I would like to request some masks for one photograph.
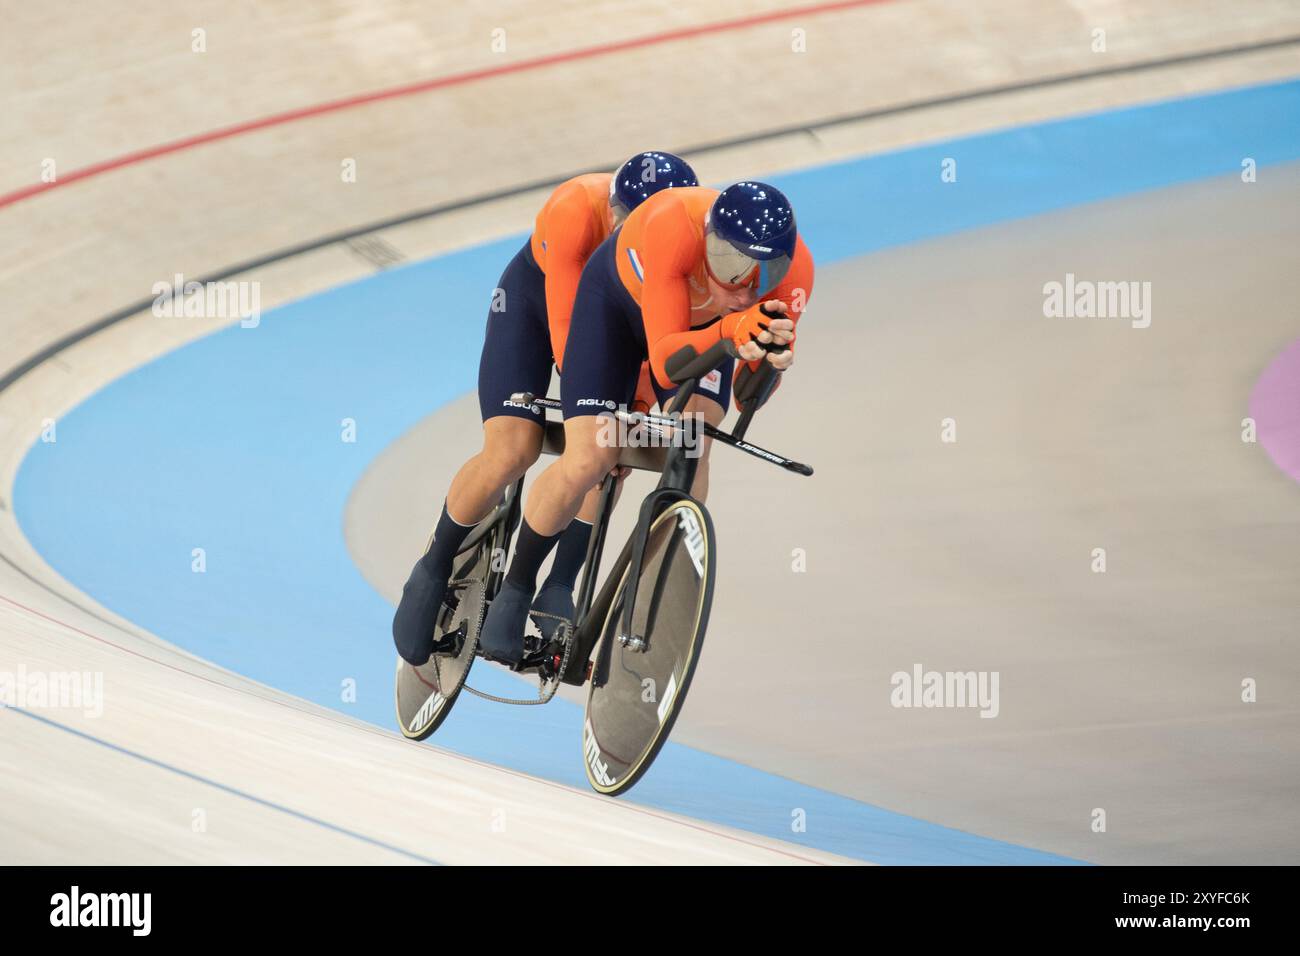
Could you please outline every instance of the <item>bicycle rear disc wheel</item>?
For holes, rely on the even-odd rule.
[[[698,658],[708,620],[714,585],[716,546],[711,519],[702,505],[689,498],[671,504],[651,525],[642,564],[633,617],[633,632],[647,641],[641,651],[619,642],[627,571],[607,615],[593,666],[583,730],[584,765],[590,786],[604,795],[618,795],[633,786],[650,766],[668,736],[683,705]]]
[[[405,737],[415,740],[424,740],[434,732],[448,716],[473,663],[479,634],[485,611],[485,578],[490,569],[491,547],[480,546],[480,553],[454,592],[455,606],[448,600],[441,611],[436,637],[440,642],[453,634],[460,643],[457,654],[434,653],[425,664],[415,667],[398,657],[395,683],[395,706],[398,725]]]

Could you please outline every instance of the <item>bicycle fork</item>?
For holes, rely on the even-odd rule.
[[[634,622],[634,614],[639,585],[650,528],[655,519],[672,504],[681,500],[693,500],[689,494],[677,488],[667,487],[657,489],[643,501],[632,541],[632,548],[623,595],[623,605],[617,637],[619,644],[631,651],[641,653],[649,649],[648,636],[636,633]],[[652,602],[657,601],[662,582],[656,584],[656,594],[652,596]]]

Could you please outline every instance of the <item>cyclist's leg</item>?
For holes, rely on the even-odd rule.
[[[574,518],[586,494],[617,461],[618,447],[604,448],[597,443],[602,429],[597,416],[585,416],[565,421],[566,445],[564,453],[536,478],[527,499],[513,557],[502,588],[492,603],[481,633],[480,643],[485,655],[505,663],[515,663],[523,655],[522,640],[529,610],[533,603],[539,569],[562,536],[562,532]],[[566,346],[566,366],[574,362]]]
[[[585,560],[593,524],[601,494],[598,486],[592,488],[584,499],[582,507],[561,534],[555,548],[551,566],[531,606],[534,612],[541,612],[535,619],[539,632],[548,640],[553,636],[561,618],[572,620],[575,608],[574,593],[578,574]]]
[[[539,423],[508,415],[500,415],[483,422],[483,449],[463,465],[453,479],[447,495],[447,509],[458,522],[472,527],[488,515],[500,500],[506,488],[523,476],[540,455],[544,431]]]
[[[571,591],[576,583],[577,574],[584,560],[591,531],[598,515],[603,492],[603,477],[602,483],[591,488],[585,496],[577,514],[563,534],[558,546],[555,560],[543,586],[566,584]],[[613,504],[617,503],[622,484],[615,486],[613,497]]]
[[[503,311],[490,313],[479,369],[478,394],[484,429],[484,449],[465,463],[453,479],[448,495],[448,509],[457,521],[473,525],[484,518],[498,502],[505,488],[520,478],[539,457],[542,444],[544,415],[538,406],[515,403],[510,396],[523,390],[544,396],[549,385],[553,363],[544,299],[544,277],[528,257],[527,263],[516,260],[501,281]]]
[[[607,440],[610,431],[605,414],[632,401],[644,350],[632,334],[627,308],[635,306],[620,285],[614,269],[609,241],[590,260],[580,282],[565,352],[565,370],[560,384],[565,414],[565,451],[534,482],[526,502],[516,548],[503,588],[490,609],[480,638],[485,654],[506,662],[518,660],[527,613],[532,603],[539,569],[577,513],[587,493],[601,481],[618,460],[619,448]]]
[[[601,246],[584,274],[574,312],[566,354],[572,349],[561,384],[566,440],[564,453],[534,482],[525,509],[525,518],[540,534],[552,534],[565,527],[578,513],[588,496],[617,462],[621,449],[610,439],[618,434],[610,418],[615,409],[629,406],[635,394],[644,348],[632,331],[631,321],[640,317],[627,314],[636,306],[621,287],[610,290],[609,285],[619,282],[616,274],[604,275]]]
[[[535,618],[538,628],[545,640],[553,637],[560,618],[573,620],[575,610],[574,593],[578,575],[585,562],[592,529],[598,516],[603,490],[600,484],[588,491],[577,514],[560,535],[551,567],[532,604],[532,610],[543,614]],[[621,483],[615,486],[611,507],[616,506],[622,488]]]
[[[410,572],[393,623],[393,636],[400,655],[416,665],[428,659],[438,614],[457,553],[471,529],[491,511],[507,486],[516,481],[539,456],[542,442],[541,409],[511,403],[510,395],[520,390],[544,395],[550,380],[552,360],[544,300],[544,280],[526,245],[504,271],[499,286],[504,294],[493,300],[504,303],[504,310],[490,312],[480,365],[479,396],[484,425],[482,450],[462,466],[454,478],[429,547]]]

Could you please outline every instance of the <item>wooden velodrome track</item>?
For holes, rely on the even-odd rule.
[[[563,861],[789,862],[830,860],[822,854],[598,799],[399,739],[208,665],[123,621],[60,579],[24,541],[8,505],[16,467],[42,426],[115,377],[217,326],[159,321],[140,308],[155,281],[220,274],[243,262],[262,284],[264,309],[375,270],[372,246],[329,238],[357,232],[410,259],[524,228],[544,192],[527,186],[612,162],[650,142],[691,152],[703,179],[732,179],[1001,125],[1294,75],[1300,16],[1293,5],[1263,2],[1006,2],[981,5],[902,0],[789,7],[770,3],[492,4],[239,4],[197,14],[153,1],[56,24],[31,6],[8,10],[0,48],[6,104],[0,123],[0,343],[0,669],[103,671],[110,705],[98,719],[56,710],[45,720],[0,713],[1,840],[8,862],[261,861],[552,861],[556,842],[580,846]],[[782,82],[756,91],[744,79],[756,55]],[[420,782],[435,773],[461,787],[453,801],[430,793]],[[1089,48],[1091,29],[1108,29],[1107,54]],[[368,227],[438,207],[446,211],[377,229]],[[793,29],[806,30],[807,53],[789,52]],[[357,182],[342,183],[339,167],[355,158]],[[215,822],[202,834],[191,826],[197,808]],[[203,29],[207,52],[191,52],[193,30]],[[44,161],[53,159],[58,179],[41,182]],[[496,812],[512,822],[501,831],[489,826]],[[494,30],[504,30],[505,51],[494,51]],[[818,121],[859,116],[811,131]]]

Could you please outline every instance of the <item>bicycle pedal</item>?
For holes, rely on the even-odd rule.
[[[467,628],[464,621],[455,630],[446,632],[439,638],[435,639],[433,644],[432,653],[436,655],[454,657],[459,656],[467,636],[466,632]]]

